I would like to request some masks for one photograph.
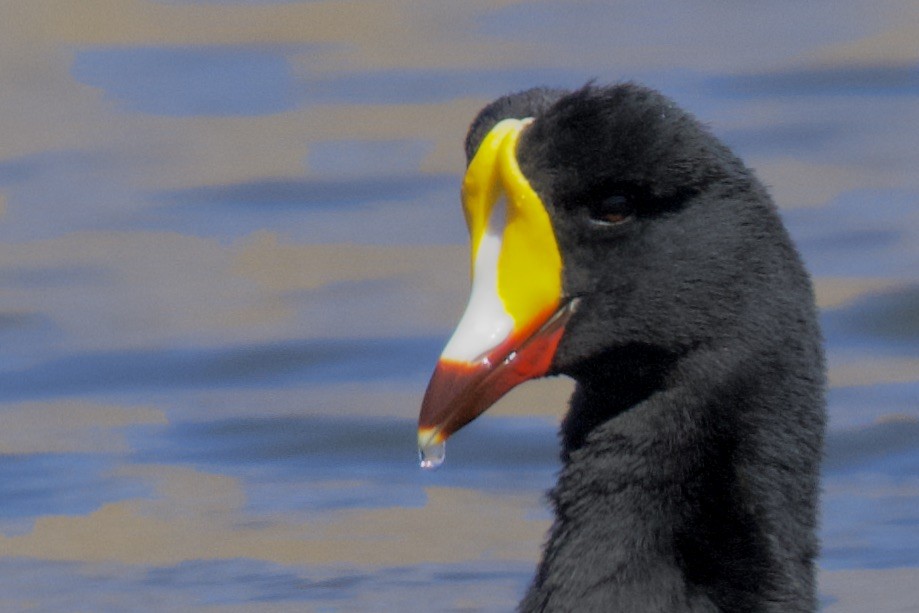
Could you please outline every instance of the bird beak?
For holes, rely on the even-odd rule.
[[[462,187],[463,206],[471,241],[472,271],[471,295],[464,314],[441,356],[428,385],[419,416],[418,446],[424,450],[443,443],[448,437],[478,416],[518,383],[547,374],[566,323],[576,307],[576,301],[563,299],[561,283],[562,261],[549,216],[544,205],[520,170],[516,157],[516,145],[521,132],[531,120],[507,119],[497,124],[485,138],[469,165]]]

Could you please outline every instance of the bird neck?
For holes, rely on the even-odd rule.
[[[624,384],[617,375],[580,381],[563,428],[563,468],[551,498],[557,514],[540,568],[521,610],[557,610],[555,605],[577,603],[576,610],[656,611],[771,610],[764,602],[782,603],[778,611],[809,611],[814,609],[813,562],[817,549],[814,534],[819,446],[802,461],[780,457],[794,441],[773,442],[776,416],[769,414],[782,399],[770,398],[769,379],[763,384],[763,372],[721,373],[703,364],[704,379],[690,365],[674,363],[666,367],[633,372],[632,398],[622,398]],[[811,433],[819,439],[822,424],[816,416]]]

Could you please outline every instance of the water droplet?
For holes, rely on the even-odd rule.
[[[431,470],[438,468],[445,460],[445,442],[431,443],[420,448],[419,451],[420,466],[422,469]]]

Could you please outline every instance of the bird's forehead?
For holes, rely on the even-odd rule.
[[[519,170],[516,159],[516,147],[519,135],[523,128],[533,120],[530,119],[505,119],[496,124],[486,135],[470,163],[464,178],[462,188],[462,199],[464,212],[473,244],[473,254],[499,197],[510,197],[511,205],[515,201],[514,194],[530,189]]]

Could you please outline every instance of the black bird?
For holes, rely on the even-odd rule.
[[[472,241],[473,287],[468,308],[436,367],[418,419],[422,454],[434,457],[447,437],[481,413],[513,386],[532,377],[565,374],[578,383],[561,428],[562,469],[550,497],[556,516],[535,578],[519,609],[523,611],[707,612],[814,611],[818,485],[825,419],[823,356],[811,282],[766,190],[743,163],[692,116],[655,91],[634,84],[590,85],[574,92],[538,88],[500,98],[480,111],[465,140],[469,165],[463,185],[463,202]]]

